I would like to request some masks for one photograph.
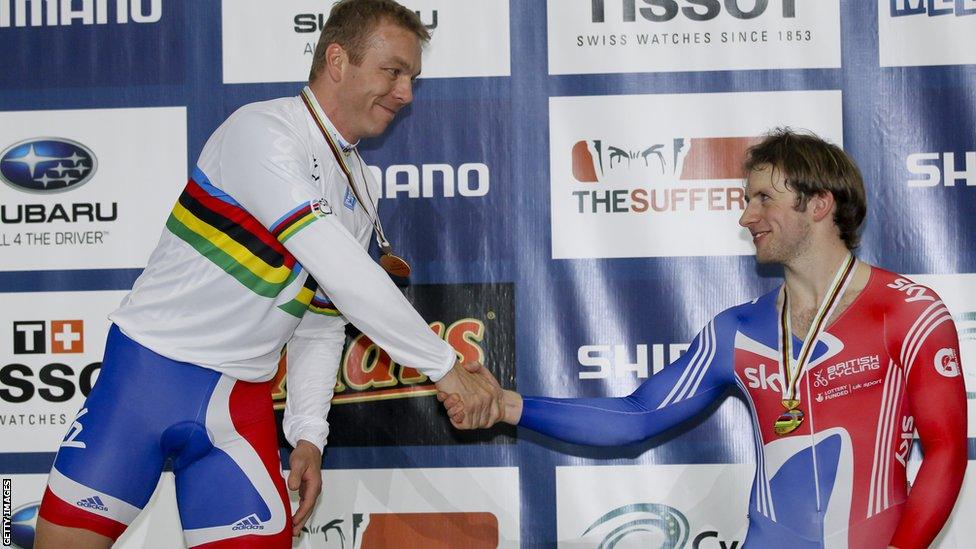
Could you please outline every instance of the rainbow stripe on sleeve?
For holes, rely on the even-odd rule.
[[[292,211],[277,223],[278,232],[275,236],[230,196],[212,185],[200,170],[196,169],[174,207],[166,223],[167,229],[194,249],[259,296],[274,298],[301,273],[301,266],[281,243],[309,223],[308,215],[314,216],[309,209],[306,216],[298,215],[301,208]]]
[[[316,217],[312,209],[311,203],[307,203],[297,207],[284,215],[271,225],[270,232],[279,242],[283,243],[302,229],[314,221]]]
[[[317,282],[309,275],[302,288],[294,299],[289,302],[279,306],[280,309],[296,317],[300,317],[307,311],[328,316],[338,316],[341,314],[334,305],[330,301],[323,299],[316,295],[316,291],[318,287]]]

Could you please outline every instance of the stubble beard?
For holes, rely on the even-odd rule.
[[[757,247],[756,259],[759,264],[776,264],[789,265],[809,250],[812,229],[808,224],[796,226],[792,235],[787,235],[785,240],[781,238],[776,241],[766,243],[762,251]],[[783,237],[783,232],[776,236]]]

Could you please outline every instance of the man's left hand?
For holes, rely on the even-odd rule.
[[[292,452],[289,461],[291,469],[287,482],[288,489],[299,493],[299,505],[292,517],[293,537],[300,536],[302,527],[310,516],[322,488],[322,478],[321,473],[322,455],[317,446],[305,440],[300,440]]]

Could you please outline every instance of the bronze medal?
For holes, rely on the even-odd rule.
[[[391,253],[386,253],[381,256],[379,261],[384,270],[391,275],[399,277],[407,277],[411,274],[411,269],[408,263],[403,259]]]
[[[392,276],[405,277],[410,275],[411,269],[408,263],[400,257],[393,254],[393,250],[385,236],[379,217],[369,193],[366,176],[363,170],[363,160],[356,151],[355,156],[359,161],[359,165],[368,202],[375,209],[371,214],[367,207],[367,202],[362,199],[354,182],[354,178],[343,157],[351,153],[340,154],[340,149],[313,107],[313,97],[308,87],[302,90],[301,97],[305,105],[320,131],[324,139],[345,177],[349,188],[356,200],[372,223],[377,242],[381,250],[380,264],[385,271]]]

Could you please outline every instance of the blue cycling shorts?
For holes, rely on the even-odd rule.
[[[41,505],[40,517],[59,525],[88,529],[116,540],[150,500],[167,459],[173,459],[178,509],[188,547],[291,547],[289,504],[280,468],[270,384],[244,382],[203,367],[168,359],[134,342],[113,325],[109,332],[103,364],[97,382],[75,419],[58,452]]]

